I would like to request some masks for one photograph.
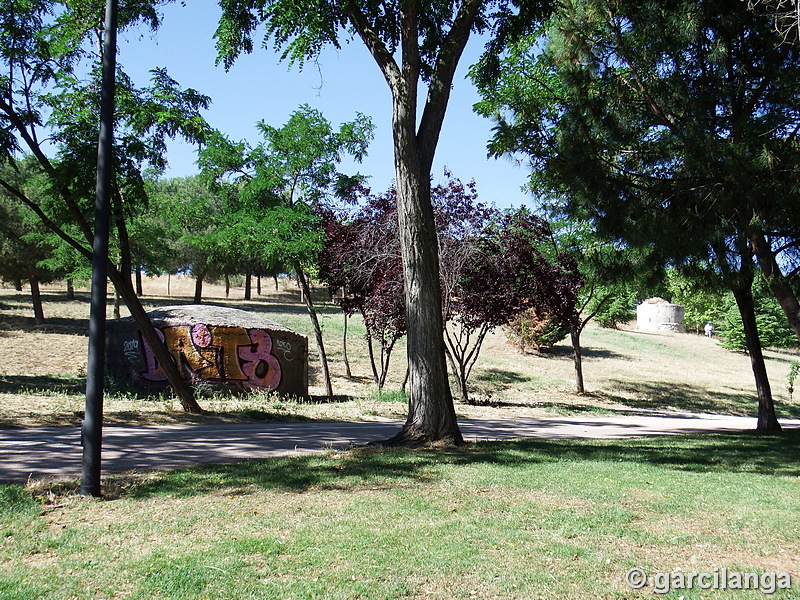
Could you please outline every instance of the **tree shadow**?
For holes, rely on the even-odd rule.
[[[614,387],[635,397],[624,397],[612,394],[604,394],[610,399],[628,407],[644,409],[674,409],[693,412],[716,413],[720,412],[748,416],[755,416],[757,409],[757,399],[755,395],[711,391],[686,384],[653,381],[632,383],[613,379]],[[777,401],[776,406],[779,417],[800,418],[800,404]]]
[[[553,358],[573,361],[573,350],[571,346],[565,345],[559,345],[545,349],[538,354],[533,355],[544,358]],[[584,359],[627,358],[627,356],[604,348],[594,348],[581,346],[581,354]]]
[[[487,383],[500,384],[507,387],[511,385],[531,381],[531,377],[526,376],[518,372],[495,368],[485,368],[474,374],[473,377],[474,381]]]
[[[184,296],[172,296],[168,297],[158,296],[144,296],[140,298],[146,310],[177,306],[191,305],[200,307],[204,306],[226,308],[233,308],[268,315],[271,311],[277,314],[306,315],[307,311],[304,305],[294,303],[288,298],[284,301],[269,299],[244,301],[239,299],[231,299],[213,298],[203,301],[199,304],[193,303],[193,298]],[[326,305],[321,305],[319,309],[324,309]]]
[[[77,377],[50,375],[41,376],[31,375],[5,375],[0,378],[0,393],[8,393],[12,394],[29,393],[32,391],[43,391],[49,394],[59,393],[68,394],[85,394],[85,379]]]
[[[13,331],[50,333],[83,336],[88,335],[89,323],[89,318],[78,318],[52,317],[48,318],[45,314],[45,319],[43,325],[37,325],[33,316],[5,315],[0,320],[0,333]]]
[[[665,436],[619,440],[553,440],[531,439],[507,442],[482,442],[445,450],[413,450],[373,448],[357,448],[328,455],[302,456],[218,465],[203,465],[150,475],[132,474],[117,477],[111,487],[127,490],[124,494],[139,499],[156,496],[191,497],[231,489],[248,494],[260,489],[279,490],[300,493],[313,489],[324,490],[381,489],[436,481],[445,476],[440,468],[442,464],[461,465],[491,464],[526,470],[538,464],[572,461],[648,464],[676,471],[747,473],[796,477],[800,475],[800,429],[791,429],[777,434],[763,434],[756,432],[711,433],[695,435]]]

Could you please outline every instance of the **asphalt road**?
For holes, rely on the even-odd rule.
[[[402,422],[350,422],[314,421],[308,422],[233,424],[190,426],[108,427],[103,430],[103,475],[133,470],[151,470],[205,463],[222,463],[323,451],[330,448],[340,449],[390,437],[400,429]],[[575,416],[532,419],[464,420],[459,423],[467,441],[505,440],[524,438],[614,438],[716,431],[752,430],[757,422],[752,418],[710,415],[662,413],[649,415]],[[79,428],[0,429],[0,482],[23,482],[29,479],[80,477],[82,452]],[[800,420],[782,420],[783,427],[800,427]]]

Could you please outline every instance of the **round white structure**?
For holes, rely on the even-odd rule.
[[[663,299],[659,298],[652,298],[645,301],[637,307],[637,326],[640,331],[654,331],[680,333],[684,333],[684,308],[679,305],[670,303]]]

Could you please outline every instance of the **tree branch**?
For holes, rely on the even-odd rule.
[[[468,40],[475,18],[484,0],[463,0],[460,6],[455,19],[441,46],[429,85],[428,95],[419,128],[418,137],[422,163],[430,170],[448,102],[457,65]]]
[[[55,224],[38,205],[24,194],[8,183],[4,179],[0,178],[0,186],[13,196],[19,200],[35,213],[46,227],[52,231],[90,261],[92,257],[92,250],[85,247]]]
[[[349,20],[377,63],[390,88],[394,91],[401,79],[401,72],[392,54],[355,2],[351,0],[344,3],[343,9]]]
[[[5,99],[0,98],[0,108],[5,114],[19,135],[45,171],[55,182],[59,179],[55,168],[43,151],[33,135],[28,130],[22,118]],[[64,186],[59,186],[59,193],[65,201],[71,214],[87,241],[91,244],[93,240],[93,231],[72,198],[70,191]]]

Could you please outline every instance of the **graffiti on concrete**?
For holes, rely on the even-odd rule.
[[[189,380],[227,384],[249,389],[277,389],[281,383],[282,369],[277,357],[273,353],[273,341],[269,332],[262,329],[247,329],[240,327],[205,325],[201,323],[192,325],[166,326],[156,326],[156,332]],[[145,369],[140,376],[151,381],[166,381],[166,376],[148,343],[143,339]],[[291,343],[281,339],[281,352],[291,352]],[[135,343],[138,351],[138,340],[130,340]],[[128,355],[127,344],[124,352]]]
[[[292,352],[292,347],[291,343],[287,340],[277,340],[276,345],[277,350],[281,351],[285,360],[287,361],[291,361],[295,358]]]

